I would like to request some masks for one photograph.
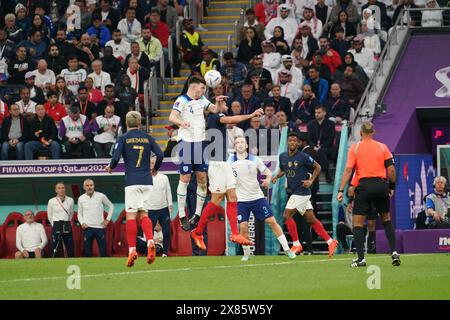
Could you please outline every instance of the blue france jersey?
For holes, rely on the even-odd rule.
[[[124,159],[125,167],[125,186],[138,185],[152,185],[152,179],[150,165],[151,151],[155,154],[157,158],[155,165],[155,170],[158,170],[161,165],[163,158],[163,153],[153,137],[140,130],[131,130],[118,138],[115,147],[113,156],[111,160],[110,167],[115,169],[122,155]]]
[[[303,196],[312,194],[309,188],[304,188],[302,180],[308,180],[310,176],[308,171],[313,167],[314,161],[310,156],[305,153],[301,151],[297,151],[293,156],[289,156],[288,152],[280,153],[279,160],[279,165],[280,169],[284,171],[286,176],[288,185],[287,192],[294,195],[301,195]]]

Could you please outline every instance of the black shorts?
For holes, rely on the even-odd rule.
[[[355,198],[354,203],[353,214],[358,215],[364,215],[372,217],[373,216],[372,209],[372,205],[375,209],[375,214],[381,213],[385,213],[389,212],[390,203],[387,183],[384,179],[378,178],[364,178],[360,180],[360,181],[358,186],[355,191]]]
[[[367,220],[376,220],[378,216],[378,213],[376,209],[374,204],[372,202],[370,212],[367,216]]]

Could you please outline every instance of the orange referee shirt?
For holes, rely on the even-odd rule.
[[[351,147],[348,153],[348,158],[346,167],[355,168],[355,172],[351,184],[356,187],[359,183],[359,180],[363,178],[371,178],[376,177],[386,179],[387,177],[385,161],[393,158],[392,154],[385,144],[379,142],[373,139],[364,139]]]

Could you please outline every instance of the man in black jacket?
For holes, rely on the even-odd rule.
[[[102,13],[106,14],[107,12],[106,18],[102,21],[106,27],[110,30],[111,33],[116,29],[119,22],[121,18],[120,13],[119,11],[111,7],[110,0],[101,0],[100,3],[100,8],[98,8],[93,11],[93,15],[99,15],[103,17]]]
[[[8,160],[10,150],[15,148],[17,152],[17,160],[24,160],[24,144],[28,140],[28,136],[29,128],[28,122],[20,113],[20,109],[18,105],[12,104],[10,108],[10,115],[3,120],[1,131],[2,142],[1,155],[1,160]]]
[[[309,135],[308,140],[308,144],[313,147],[318,154],[319,158],[319,163],[325,173],[328,184],[332,182],[332,178],[329,171],[329,159],[333,161],[335,160],[335,150],[334,146],[335,130],[335,123],[326,118],[326,110],[324,106],[320,105],[315,108],[315,119],[310,121],[307,126]]]
[[[122,133],[126,132],[126,125],[125,120],[127,112],[131,111],[126,104],[116,99],[114,85],[110,84],[105,86],[105,92],[104,99],[98,103],[97,108],[97,116],[105,115],[105,108],[110,105],[114,106],[115,115],[119,116],[121,119]]]
[[[49,47],[47,60],[48,68],[48,69],[52,70],[55,74],[55,75],[59,75],[63,69],[68,68],[66,58],[61,55],[60,54],[58,46],[55,44],[51,44]]]
[[[57,129],[55,124],[52,118],[47,115],[44,106],[40,104],[35,106],[36,113],[30,121],[29,126],[29,132],[28,136],[30,141],[25,144],[25,160],[33,160],[34,156],[34,152],[39,149],[50,149],[52,155],[52,159],[60,159],[60,146],[57,140]]]
[[[327,100],[324,105],[326,108],[329,119],[336,123],[341,123],[345,120],[349,120],[350,114],[350,103],[346,97],[341,93],[341,89],[338,83],[332,83],[330,91],[330,96]]]
[[[267,100],[263,103],[265,104],[272,103],[275,107],[276,112],[280,111],[281,110],[285,112],[288,121],[292,121],[293,119],[291,109],[291,102],[289,98],[281,96],[281,92],[280,85],[274,85],[271,89],[272,96],[266,99]]]
[[[16,54],[15,58],[8,63],[8,71],[9,75],[8,84],[23,84],[25,79],[25,75],[28,71],[32,71],[37,68],[37,64],[34,60],[27,56],[27,52],[25,46],[18,46],[16,49]]]

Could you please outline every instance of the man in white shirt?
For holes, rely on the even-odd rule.
[[[122,131],[121,122],[120,116],[114,115],[115,110],[113,105],[110,105],[105,108],[105,115],[97,116],[92,126],[92,131],[94,135],[94,147],[98,158],[110,158],[112,155],[112,148],[116,141],[117,136],[121,135]]]
[[[92,78],[94,82],[94,87],[97,89],[101,90],[103,95],[105,94],[105,89],[106,85],[111,84],[111,78],[109,73],[102,71],[102,61],[100,60],[94,60],[91,65],[93,70],[94,71],[87,76],[91,78]]]
[[[162,229],[163,241],[163,257],[167,256],[170,245],[170,214],[173,210],[172,193],[168,177],[166,175],[154,170],[154,166],[156,161],[156,157],[151,157],[151,166],[153,181],[153,191],[149,194],[150,196],[148,203],[150,207],[148,214],[152,221],[152,225],[155,226],[159,223]]]
[[[41,88],[45,91],[47,91],[50,86],[51,85],[55,85],[56,81],[55,75],[53,71],[49,69],[46,60],[42,59],[38,61],[38,68],[31,73],[35,76],[35,86],[37,86]]]
[[[278,8],[278,14],[276,18],[271,19],[269,23],[266,26],[264,33],[266,39],[271,39],[273,36],[274,29],[278,26],[283,28],[284,32],[284,40],[286,40],[289,46],[293,43],[292,42],[296,35],[298,27],[298,23],[295,17],[295,13],[289,5],[285,4],[281,4]]]
[[[52,226],[52,247],[53,257],[56,256],[58,249],[62,247],[64,256],[74,257],[73,236],[70,222],[72,219],[74,211],[74,200],[70,197],[66,195],[66,191],[64,183],[58,182],[55,187],[56,196],[48,201],[47,211],[48,219]],[[66,252],[64,254],[64,248]]]
[[[120,21],[117,27],[122,33],[124,36],[126,41],[130,44],[130,43],[135,41],[141,37],[141,24],[136,18],[136,10],[133,8],[128,8],[126,11],[125,18]]]
[[[15,103],[19,106],[20,112],[23,116],[28,118],[31,117],[36,113],[35,108],[37,104],[33,101],[31,99],[30,93],[30,89],[27,87],[22,87],[19,89],[19,93],[21,100],[20,100]]]
[[[293,57],[290,55],[283,55],[281,58],[282,63],[281,67],[277,70],[276,75],[274,82],[275,84],[279,84],[279,73],[284,70],[290,72],[292,76],[292,80],[291,81],[294,85],[295,87],[300,88],[303,86],[303,74],[301,70],[293,65]]]
[[[67,59],[68,64],[68,68],[62,70],[60,75],[65,79],[67,88],[73,92],[74,96],[78,96],[78,90],[80,83],[86,80],[87,74],[85,69],[79,67],[78,58],[74,55],[70,55]]]
[[[248,230],[248,222],[251,212],[260,221],[264,220],[269,225],[286,253],[291,260],[296,258],[295,253],[290,250],[287,240],[282,229],[275,219],[258,181],[258,172],[266,176],[261,186],[268,189],[272,175],[271,171],[265,166],[261,159],[256,156],[247,154],[248,147],[245,136],[235,138],[236,154],[231,156],[227,162],[231,164],[234,175],[236,178],[236,189],[238,200],[238,220],[240,228],[240,234],[247,238],[249,237]],[[243,246],[244,254],[242,261],[248,261],[251,251],[250,246]]]
[[[106,242],[106,231],[105,229],[111,220],[114,210],[114,206],[110,200],[103,193],[95,191],[94,181],[90,179],[86,179],[83,184],[84,194],[79,197],[78,202],[78,220],[83,230],[84,248],[84,253],[86,257],[92,257],[92,243],[94,238],[96,239],[101,257],[107,257]],[[104,219],[104,211],[105,207],[108,207],[108,214],[106,219]]]
[[[15,255],[15,259],[30,258],[41,258],[43,249],[44,249],[48,242],[44,227],[43,225],[34,221],[34,214],[31,210],[27,210],[24,215],[25,222],[18,227],[16,231],[16,246],[18,250]]]
[[[122,64],[124,64],[126,56],[131,53],[131,50],[130,43],[123,39],[122,36],[122,32],[119,30],[115,30],[112,34],[112,40],[108,41],[105,45],[105,47],[110,46],[113,50],[113,56],[121,61]]]
[[[354,55],[354,60],[362,67],[369,79],[370,79],[375,69],[376,65],[376,61],[372,50],[367,48],[363,48],[363,36],[359,35],[353,39],[352,45],[352,49],[347,51]]]

